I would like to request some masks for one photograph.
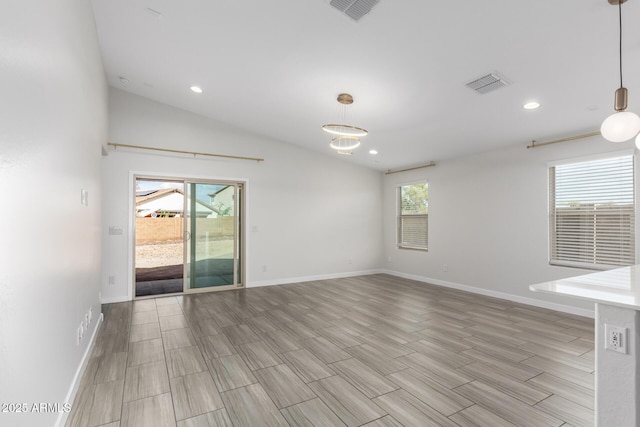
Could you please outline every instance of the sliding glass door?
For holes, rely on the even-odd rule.
[[[134,269],[134,295],[138,297],[177,293],[182,292],[184,288],[184,220],[183,216],[184,204],[184,181],[172,179],[158,179],[136,178],[135,183],[135,210]]]
[[[240,252],[240,220],[239,209],[241,197],[241,184],[237,183],[195,182],[187,182],[186,215],[186,231],[187,241],[185,259],[185,290],[225,286],[238,286],[241,282],[240,270],[241,265]]]
[[[229,289],[242,287],[243,275],[243,184],[239,182],[155,178],[151,177],[135,177],[136,188],[135,209],[134,293],[136,297],[187,292],[200,292],[213,289]]]

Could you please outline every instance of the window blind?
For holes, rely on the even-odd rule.
[[[591,268],[607,268],[635,264],[635,210],[634,187],[634,155],[621,156],[553,166],[549,169],[550,197],[550,260],[551,264]]]
[[[427,250],[428,246],[428,187],[426,183],[400,186],[399,195],[398,236],[398,246],[403,248]]]

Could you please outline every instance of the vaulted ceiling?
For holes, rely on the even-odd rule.
[[[244,128],[249,131],[337,157],[320,125],[339,120],[342,114],[335,97],[345,91],[356,99],[349,112],[354,124],[370,130],[352,156],[342,156],[345,160],[381,170],[409,166],[509,146],[597,131],[602,120],[613,111],[613,94],[618,85],[618,9],[604,0],[462,0],[456,1],[382,0],[357,23],[329,4],[329,0],[93,0],[105,69],[111,86]],[[625,86],[630,90],[630,109],[640,113],[640,0],[631,0],[623,5]],[[464,86],[470,81],[494,71],[503,76],[510,85],[482,95]],[[522,105],[533,99],[542,105],[536,110],[523,110]],[[197,95],[188,89],[195,84],[204,91]],[[380,153],[374,156],[368,153],[373,147]]]

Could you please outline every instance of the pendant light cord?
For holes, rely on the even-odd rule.
[[[623,87],[623,81],[622,60],[622,13],[621,9],[622,5],[622,0],[619,0],[618,4],[619,8],[619,63],[620,83],[620,87]]]

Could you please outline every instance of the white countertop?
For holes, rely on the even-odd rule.
[[[584,300],[605,304],[640,310],[640,265],[631,266],[553,281],[532,285],[528,288],[533,291],[573,297]]]

